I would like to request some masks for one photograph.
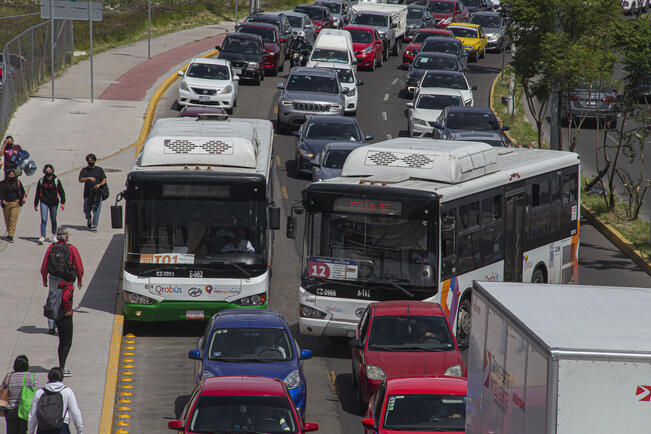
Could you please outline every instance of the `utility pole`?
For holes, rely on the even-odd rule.
[[[55,35],[54,26],[54,13],[53,0],[50,0],[50,16],[51,44],[51,48],[50,52],[51,56],[51,82],[52,80],[51,89],[51,100],[54,101],[55,90],[54,75],[55,75],[54,68],[54,33]]]
[[[553,87],[551,96],[550,107],[550,150],[560,150],[560,142],[559,138],[560,134],[558,120],[558,112],[560,108],[559,103],[559,92]]]
[[[151,59],[151,0],[148,0],[148,59]]]
[[[94,89],[93,66],[93,29],[92,8],[92,0],[88,2],[89,17],[90,49],[90,73],[91,95],[91,103],[95,102],[94,101]]]

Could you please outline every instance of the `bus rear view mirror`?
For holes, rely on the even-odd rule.
[[[291,239],[295,239],[296,237],[296,229],[297,221],[296,217],[292,216],[288,216],[290,217],[287,217],[287,223],[286,234],[287,238]]]
[[[278,207],[270,207],[269,210],[269,228],[272,230],[276,230],[280,229],[280,208]]]
[[[121,205],[113,205],[110,210],[111,218],[111,227],[114,229],[123,229],[123,211]]]

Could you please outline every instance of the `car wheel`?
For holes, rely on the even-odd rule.
[[[286,123],[282,122],[279,115],[278,114],[276,125],[276,129],[278,133],[282,134],[286,134],[288,130],[288,126]]]
[[[536,269],[533,274],[532,279],[532,283],[547,283],[544,277],[544,273],[540,269]]]
[[[373,61],[371,62],[370,67],[369,66],[370,71],[375,71],[377,62],[377,59],[374,57]]]
[[[378,63],[378,67],[382,67],[383,65],[383,56],[378,56],[376,55]]]
[[[353,388],[354,390],[357,386],[356,376],[355,373],[354,363],[351,359],[351,385]]]
[[[394,56],[398,56],[400,52],[401,49],[401,45],[400,40],[396,40],[392,51],[392,55]]]
[[[482,51],[481,56],[482,59],[485,58],[486,54],[486,49],[485,47]]]
[[[357,380],[356,393],[356,409],[358,413],[358,414],[363,415],[365,414],[368,407],[368,403],[364,401],[364,400],[361,388],[361,384],[359,380]]]
[[[382,57],[383,61],[387,61],[389,56],[389,49],[388,47],[384,47],[383,54],[382,52]]]
[[[477,53],[476,51],[472,57],[471,61],[474,62],[478,62],[478,52]]]
[[[459,306],[457,316],[457,324],[456,337],[458,342],[469,337],[470,329],[470,302],[469,298],[465,298]]]

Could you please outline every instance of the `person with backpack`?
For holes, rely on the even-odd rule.
[[[42,388],[37,391],[34,397],[28,419],[27,434],[34,434],[38,426],[37,434],[70,434],[70,421],[74,424],[77,434],[83,434],[83,425],[81,413],[74,392],[62,382],[63,378],[63,372],[61,368],[55,367],[48,372],[48,383]]]
[[[59,227],[56,234],[57,242],[50,245],[47,250],[44,257],[41,268],[41,273],[43,280],[43,285],[49,288],[48,301],[50,298],[50,294],[58,288],[60,283],[65,280],[73,284],[76,279],[78,288],[82,290],[82,281],[84,270],[82,260],[77,248],[68,242],[69,238],[68,232],[65,228]],[[49,334],[55,334],[55,323],[54,319],[48,318]]]
[[[102,204],[102,194],[100,190],[106,185],[107,181],[103,168],[96,166],[97,157],[91,153],[86,156],[87,167],[82,168],[79,175],[79,182],[84,183],[83,202],[83,209],[86,219],[88,229],[94,232],[97,231]]]
[[[38,387],[37,382],[33,374],[28,374],[29,366],[29,362],[27,356],[23,355],[18,355],[14,361],[13,366],[13,371],[6,376],[0,385],[0,389],[8,389],[9,393],[8,402],[9,406],[5,412],[6,430],[6,434],[24,434],[27,430],[27,422],[33,397]]]
[[[65,191],[59,179],[54,173],[54,167],[50,164],[46,164],[43,169],[44,175],[37,184],[34,200],[34,210],[37,211],[40,203],[40,213],[41,219],[39,245],[47,241],[46,234],[48,215],[49,214],[51,224],[52,242],[56,242],[57,222],[57,207],[61,202],[61,209],[64,210],[65,200]]]
[[[7,176],[7,172],[11,169],[18,169],[14,156],[18,151],[23,150],[21,146],[14,144],[14,140],[12,136],[6,136],[2,144],[2,149],[1,147],[0,152],[4,157],[4,165],[5,177]]]
[[[0,203],[3,209],[4,219],[7,231],[7,241],[13,243],[21,206],[26,203],[26,194],[23,185],[19,180],[14,169],[9,169],[4,180],[0,184]]]

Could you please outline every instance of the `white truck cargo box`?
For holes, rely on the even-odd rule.
[[[651,432],[651,300],[651,289],[588,286],[474,282],[472,295],[471,326],[468,361],[468,390],[466,434],[614,434]]]

